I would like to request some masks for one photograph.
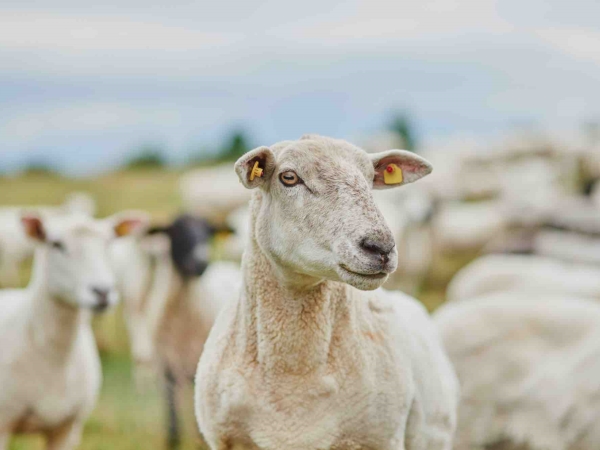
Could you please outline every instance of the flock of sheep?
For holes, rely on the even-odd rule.
[[[402,150],[363,149],[341,140],[309,135],[249,151],[232,166],[196,170],[182,177],[181,190],[187,212],[167,226],[152,226],[146,212],[126,211],[104,219],[94,219],[94,203],[83,194],[72,195],[61,207],[0,209],[0,282],[6,289],[0,290],[0,450],[7,450],[12,434],[43,433],[49,450],[77,449],[85,422],[94,407],[101,385],[101,368],[90,317],[122,300],[138,384],[160,373],[167,393],[169,447],[179,444],[178,388],[194,383],[196,418],[204,439],[212,450],[350,449],[407,450],[491,449],[574,450],[600,448],[600,230],[600,174],[600,149],[532,139],[512,140],[482,153],[465,141],[421,156]],[[480,256],[456,275],[448,287],[446,303],[431,316],[415,298],[438,256],[458,251],[480,252]],[[33,254],[32,278],[26,289],[7,289],[17,284],[20,265]],[[215,239],[222,243],[219,262],[213,256]]]

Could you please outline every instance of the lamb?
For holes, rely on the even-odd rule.
[[[156,368],[164,377],[168,416],[168,446],[175,449],[180,442],[178,392],[179,388],[189,385],[194,376],[196,367],[209,331],[222,304],[238,295],[241,281],[241,274],[237,264],[224,262],[210,262],[210,245],[212,238],[222,229],[214,227],[204,220],[183,214],[168,226],[151,228],[146,235],[134,241],[126,242],[125,246],[113,249],[114,266],[120,268],[119,285],[125,300],[125,316],[130,336],[138,381]]]
[[[573,296],[600,299],[600,268],[582,264],[565,263],[552,258],[530,255],[513,255],[500,254],[483,256],[477,259],[458,272],[449,284],[447,291],[447,301],[455,301],[476,298],[489,293],[510,290],[528,290],[537,294],[546,293],[564,294]]]
[[[4,290],[0,292],[0,402],[0,450],[6,450],[12,434],[41,433],[47,438],[47,450],[70,450],[78,447],[83,425],[94,406],[101,382],[100,363],[90,323],[91,311],[103,311],[118,301],[114,275],[110,268],[107,253],[109,242],[113,237],[129,234],[142,228],[147,218],[139,213],[124,213],[99,221],[81,215],[41,218],[31,215],[23,216],[22,223],[26,234],[36,242],[33,275],[28,288],[20,290]]]
[[[20,221],[21,214],[24,210],[33,209],[44,216],[74,213],[80,213],[93,216],[95,212],[95,202],[88,194],[75,192],[69,195],[63,204],[58,206],[32,207],[0,207],[0,286],[5,288],[12,287],[18,287],[20,283],[19,269],[24,262],[33,255],[34,249],[32,244],[23,231]]]
[[[371,190],[395,187],[413,182],[432,171],[427,161],[407,151],[395,150],[370,155],[346,141],[317,136],[306,136],[297,141],[286,141],[252,150],[237,161],[235,169],[244,187],[255,190],[251,202],[251,238],[242,261],[243,283],[241,296],[223,308],[208,338],[197,370],[195,399],[198,424],[211,449],[375,449],[451,449],[458,393],[455,376],[424,306],[405,294],[384,291],[362,292],[376,290],[396,268],[397,254],[391,233],[375,205]]]
[[[507,291],[480,297],[467,302],[448,303],[436,311],[434,318],[461,383],[461,401],[455,450],[509,449],[524,448],[532,450],[572,450],[600,448],[600,405],[597,400],[600,394],[600,308],[596,302],[575,297]]]

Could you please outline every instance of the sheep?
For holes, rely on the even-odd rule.
[[[70,450],[78,447],[84,422],[93,409],[101,383],[100,361],[92,332],[90,321],[92,311],[102,311],[117,302],[118,296],[107,256],[109,241],[114,237],[128,234],[143,228],[146,218],[140,213],[124,213],[99,221],[80,215],[70,215],[59,217],[23,216],[22,225],[27,236],[35,242],[36,248],[32,279],[27,288],[19,290],[4,290],[0,292],[0,439],[0,450],[6,450],[11,434],[42,433],[47,439],[47,450]]]
[[[456,202],[448,203],[441,206],[433,217],[433,234],[436,247],[440,253],[450,253],[458,250],[471,251],[479,249],[492,240],[493,237],[505,231],[509,225],[509,221],[503,210],[503,204],[499,199],[472,203]]]
[[[575,297],[507,291],[479,297],[468,302],[448,303],[435,312],[434,319],[444,341],[445,347],[456,369],[461,385],[461,399],[455,450],[509,449],[554,450],[596,449],[600,447],[600,405],[598,401],[600,390],[600,306],[592,300]]]
[[[180,191],[185,209],[189,213],[195,216],[203,218],[215,225],[219,226],[224,224],[228,215],[236,209],[246,204],[249,200],[249,193],[238,184],[230,164],[216,167],[198,169],[185,174],[180,181]]]
[[[251,202],[251,239],[242,258],[243,285],[241,294],[221,311],[205,345],[196,376],[195,402],[198,425],[211,449],[351,449],[366,448],[391,449],[451,449],[455,421],[458,384],[424,306],[402,292],[360,292],[378,289],[396,268],[397,256],[392,235],[375,204],[370,190],[397,187],[414,181],[432,172],[429,162],[407,151],[395,150],[370,155],[346,141],[317,136],[306,136],[297,141],[286,141],[252,150],[237,161],[235,169],[244,187],[255,190]]]
[[[459,271],[451,281],[447,290],[447,301],[455,301],[476,298],[483,295],[500,291],[525,289],[538,293],[547,292],[556,294],[561,293],[574,296],[600,299],[600,268],[582,264],[565,263],[551,258],[529,255],[506,255],[501,254],[482,256]]]
[[[221,231],[204,220],[183,214],[166,227],[154,227],[148,230],[147,235],[113,249],[114,266],[120,270],[119,285],[123,294],[125,306],[124,311],[130,337],[133,356],[136,363],[136,381],[143,384],[157,369],[163,376],[167,402],[168,422],[168,446],[175,449],[180,441],[177,388],[187,386],[192,379],[208,333],[221,306],[239,293],[241,278],[240,270],[237,264],[225,262],[210,262],[210,246],[212,238]]]
[[[539,255],[551,257],[567,261],[593,265],[600,265],[600,237],[590,234],[585,234],[572,231],[545,229],[537,233],[533,239],[532,248],[532,252]]]
[[[21,228],[20,217],[24,210],[34,209],[44,216],[65,214],[78,212],[91,216],[95,215],[95,202],[88,194],[75,192],[69,195],[61,206],[53,207],[0,207],[0,287],[18,287],[20,283],[19,269],[24,262],[33,255],[34,247]]]

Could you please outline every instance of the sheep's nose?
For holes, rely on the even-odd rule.
[[[366,238],[361,241],[360,245],[362,249],[371,254],[376,255],[380,257],[383,264],[387,264],[389,261],[389,254],[393,251],[395,244],[393,243],[388,243],[374,240],[369,238]]]
[[[94,287],[90,289],[96,297],[96,304],[94,307],[95,310],[101,311],[105,310],[109,305],[109,300],[111,289],[102,287]]]

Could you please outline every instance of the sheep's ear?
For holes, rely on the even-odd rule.
[[[46,232],[42,221],[39,217],[35,215],[26,214],[21,217],[21,223],[26,235],[31,238],[37,241],[42,242],[46,242]]]
[[[391,150],[370,155],[375,170],[373,184],[373,189],[386,189],[404,185],[416,181],[432,172],[432,166],[428,161],[421,157],[411,152],[404,150]]]
[[[149,214],[139,211],[126,211],[114,215],[106,219],[114,231],[115,235],[118,237],[122,237],[130,235],[141,235],[146,231],[150,222]]]
[[[235,230],[229,226],[225,224],[226,225],[216,225],[218,226],[211,225],[209,229],[211,234],[214,235],[226,235],[235,234]]]
[[[275,158],[274,154],[269,147],[263,146],[250,151],[241,157],[235,164],[235,170],[241,182],[246,188],[251,189],[265,185],[270,179],[273,174],[275,167]]]

